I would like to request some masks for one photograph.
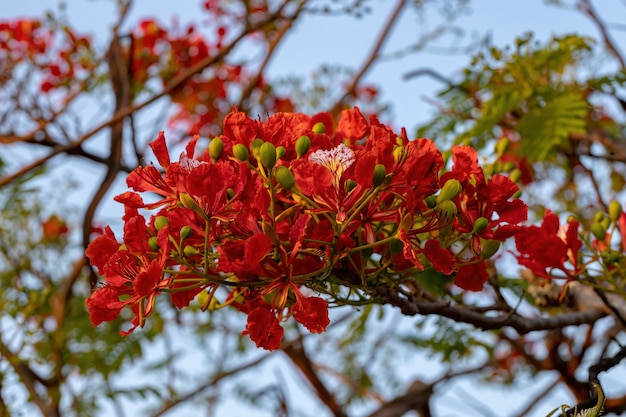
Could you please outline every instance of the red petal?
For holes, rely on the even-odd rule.
[[[463,289],[471,291],[482,291],[484,285],[488,278],[487,266],[485,262],[479,262],[481,263],[467,265],[458,267],[458,271],[454,278],[454,284]]]
[[[86,303],[93,326],[96,326],[103,322],[114,320],[119,314],[121,307],[112,308],[108,306],[112,303],[117,303],[119,299],[116,291],[110,287],[105,286],[99,288],[86,299]]]
[[[249,312],[246,329],[242,334],[249,335],[251,340],[255,342],[256,346],[271,351],[279,349],[284,333],[284,329],[280,326],[277,318],[272,312],[264,308],[258,307]]]
[[[167,169],[170,163],[170,156],[166,145],[164,133],[162,130],[154,141],[149,144],[161,167]]]
[[[114,253],[118,251],[120,245],[117,241],[111,229],[107,226],[104,234],[98,237],[90,243],[85,252],[86,256],[90,259],[90,263],[98,269],[99,274],[104,274],[105,267],[108,261]]]
[[[297,296],[298,299],[292,310],[294,318],[311,332],[314,333],[320,333],[325,331],[330,321],[328,314],[328,305],[326,301],[319,297],[311,297]]]

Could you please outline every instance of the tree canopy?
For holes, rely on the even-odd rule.
[[[503,47],[486,37],[469,43],[457,20],[469,11],[470,1],[422,2],[396,1],[389,9],[359,67],[347,68],[328,62],[303,74],[275,75],[269,70],[285,42],[307,19],[357,21],[379,11],[380,5],[363,0],[201,1],[194,21],[132,16],[135,1],[115,1],[116,15],[108,33],[82,33],[68,17],[69,4],[40,15],[0,20],[0,416],[223,415],[441,416],[445,415],[578,416],[619,415],[626,410],[626,386],[620,383],[626,321],[626,216],[622,207],[626,177],[624,58],[615,34],[624,31],[589,0],[551,1],[549,7],[574,10],[596,27],[597,36],[573,32],[544,39],[524,33]],[[369,73],[387,59],[405,67],[405,84],[426,77],[442,87],[429,102],[437,111],[418,127],[394,127],[394,100]],[[442,39],[453,39],[468,65],[453,74],[431,66],[413,67],[403,58],[419,54]],[[386,54],[401,17],[416,16],[421,23],[409,43]],[[504,410],[494,400],[509,388]]]

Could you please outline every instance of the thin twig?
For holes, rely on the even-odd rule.
[[[369,69],[371,68],[379,56],[380,50],[389,36],[393,27],[407,2],[406,0],[400,0],[396,5],[381,32],[368,57],[359,70],[353,78],[351,83],[347,88],[343,96],[335,103],[330,112],[332,115],[337,116],[347,100],[355,95],[358,86],[360,82]]]

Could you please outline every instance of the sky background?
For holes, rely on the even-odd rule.
[[[366,80],[380,87],[383,100],[391,104],[392,113],[388,121],[396,128],[407,127],[410,136],[417,125],[429,119],[437,109],[427,102],[442,85],[429,77],[403,80],[403,74],[418,68],[432,68],[448,77],[455,77],[469,61],[468,55],[449,53],[449,49],[467,45],[488,34],[496,46],[510,45],[517,36],[531,30],[541,42],[566,33],[587,34],[598,38],[597,29],[579,13],[548,6],[542,0],[473,0],[467,8],[467,13],[454,23],[466,32],[463,38],[444,37],[422,52],[397,60],[386,59],[374,66],[366,76]],[[269,67],[269,78],[298,74],[308,76],[323,63],[339,64],[357,69],[362,64],[395,2],[379,0],[371,0],[373,12],[360,19],[341,17],[311,16],[300,21],[277,52]],[[447,401],[434,400],[437,417],[459,415],[463,403],[476,402],[491,407],[492,411],[502,416],[515,415],[515,411],[526,404],[526,400],[551,383],[551,377],[525,381],[511,388],[477,388],[466,381],[444,386]],[[100,48],[105,48],[110,36],[110,28],[115,19],[115,8],[111,0],[71,0],[66,2],[68,19],[79,31],[93,33]],[[196,0],[136,0],[127,22],[128,27],[134,26],[140,18],[154,17],[168,27],[175,15],[182,24],[204,18],[200,13],[200,2]],[[408,8],[383,50],[384,56],[411,44],[426,25],[434,25],[436,16],[432,15],[424,22]],[[57,2],[45,0],[0,0],[0,19],[42,16],[45,10],[56,6]],[[80,187],[67,198],[90,195],[102,174],[87,163],[78,162],[72,169],[56,164],[61,179],[69,171]],[[617,0],[604,0],[593,3],[608,22],[623,23],[625,7]],[[437,368],[433,361],[426,360],[407,368],[407,378],[420,375],[429,380]],[[545,407],[536,407],[531,416],[543,416],[553,407],[572,400],[563,390],[557,390]],[[301,379],[283,366],[281,377],[286,378],[297,398]],[[119,208],[105,205],[98,218],[108,223],[118,216]],[[278,357],[273,363],[259,370],[261,378],[277,378],[273,366],[281,361]],[[218,415],[236,415],[237,405],[229,402]],[[617,44],[626,44],[626,32],[615,31],[614,36]],[[511,404],[511,390],[516,390],[518,400]],[[150,353],[156,361],[160,353],[158,347]],[[387,318],[392,325],[398,317],[397,313]],[[16,160],[27,159],[32,155],[15,155]],[[612,65],[607,61],[600,60],[592,65]],[[119,187],[109,193],[109,198],[122,191]],[[182,409],[170,415],[177,416],[187,415]],[[193,363],[194,353],[191,349],[187,360]],[[184,334],[174,338],[184,345]],[[607,389],[621,384],[616,380]],[[473,406],[465,405],[477,415]]]

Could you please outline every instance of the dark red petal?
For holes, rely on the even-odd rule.
[[[116,307],[112,308],[108,305],[120,301],[116,290],[107,286],[99,288],[86,299],[86,303],[93,326],[96,326],[105,321],[111,321],[117,318],[122,307]]]
[[[454,256],[449,250],[442,248],[437,239],[431,239],[426,242],[423,252],[426,257],[431,263],[434,269],[447,275],[450,274],[456,270],[456,262]]]
[[[85,254],[90,260],[91,265],[97,267],[99,274],[103,275],[107,263],[113,254],[118,251],[120,245],[117,241],[111,229],[107,226],[104,234],[98,237],[90,243],[86,250]]]
[[[250,339],[257,345],[255,346],[271,351],[279,349],[284,334],[284,330],[280,325],[275,315],[267,309],[259,307],[250,311],[245,331],[241,334],[249,335]]]
[[[328,305],[326,301],[319,297],[309,297],[299,296],[297,301],[292,310],[294,318],[311,332],[314,333],[320,333],[325,331],[330,321],[328,314]]]
[[[479,263],[466,265],[458,267],[458,271],[454,278],[454,283],[460,288],[471,291],[482,291],[484,285],[488,278],[487,266],[485,262],[481,262]]]

